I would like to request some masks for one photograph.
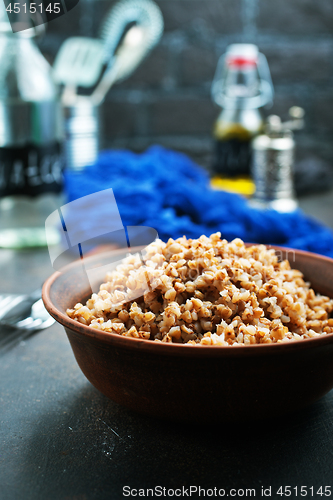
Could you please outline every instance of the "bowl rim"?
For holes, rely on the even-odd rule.
[[[292,351],[303,349],[311,349],[316,346],[323,346],[327,344],[333,343],[333,333],[313,338],[297,340],[288,342],[265,344],[256,344],[232,346],[200,345],[195,345],[155,342],[150,340],[128,337],[96,329],[73,320],[55,306],[52,302],[50,295],[51,288],[60,276],[70,270],[76,267],[82,266],[82,260],[79,259],[67,265],[60,271],[54,272],[45,282],[42,289],[42,297],[45,307],[51,316],[66,329],[68,329],[87,338],[99,340],[103,343],[111,346],[133,350],[139,349],[146,352],[153,351],[164,355],[181,356],[205,357],[245,355],[274,354],[284,351]],[[333,263],[333,258],[321,255],[313,252],[275,245],[265,244],[268,249],[274,249],[286,252],[295,252],[301,255],[307,256],[331,263]],[[121,248],[93,254],[85,259],[93,260],[99,257],[102,261],[111,251],[113,256],[119,253],[124,253],[127,249]],[[140,251],[145,247],[130,247],[131,252]],[[246,243],[247,246],[258,245],[264,245],[261,243]]]

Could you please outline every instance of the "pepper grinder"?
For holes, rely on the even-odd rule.
[[[271,208],[281,212],[291,212],[297,209],[297,203],[295,195],[293,180],[293,173],[295,146],[293,131],[303,128],[304,124],[304,110],[294,105],[289,111],[290,119],[286,122],[281,122],[280,116],[272,115],[268,117],[265,127],[265,133],[258,136],[252,141],[252,148],[253,152],[251,169],[252,177],[255,183],[256,189],[251,202],[252,206],[259,208]]]

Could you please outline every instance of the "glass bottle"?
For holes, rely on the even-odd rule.
[[[222,109],[214,125],[213,133],[215,140],[215,155],[213,167],[213,174],[228,177],[246,176],[250,174],[251,154],[251,140],[262,131],[264,123],[261,108],[273,99],[273,90],[266,58],[258,52],[258,48],[251,44],[233,44],[228,47],[226,54],[219,61],[212,86],[212,96],[214,100]]]
[[[62,190],[62,161],[61,144],[62,140],[61,113],[58,97],[58,90],[52,79],[51,68],[40,52],[33,38],[35,31],[31,29],[13,33],[3,3],[0,7],[0,247],[10,247],[14,248],[46,245],[45,218],[58,207]],[[58,233],[55,229],[48,238],[55,243],[58,239]]]

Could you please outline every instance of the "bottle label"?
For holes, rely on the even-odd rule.
[[[250,171],[251,157],[252,152],[251,148],[250,141],[244,141],[235,138],[228,140],[216,140],[216,148],[215,159],[213,167],[213,171],[215,174],[229,177],[233,177],[245,175],[249,175]]]
[[[33,197],[47,192],[59,193],[62,189],[62,180],[63,162],[60,143],[56,142],[45,146],[41,146],[27,145],[23,147],[8,147],[0,148],[0,196],[24,195]]]

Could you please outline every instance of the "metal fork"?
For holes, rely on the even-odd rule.
[[[47,312],[40,297],[40,290],[38,290],[30,295],[18,295],[0,296],[0,327],[4,327],[5,330],[0,337],[0,351],[6,350],[37,331],[50,327],[55,321]],[[16,310],[17,306],[21,309]]]

